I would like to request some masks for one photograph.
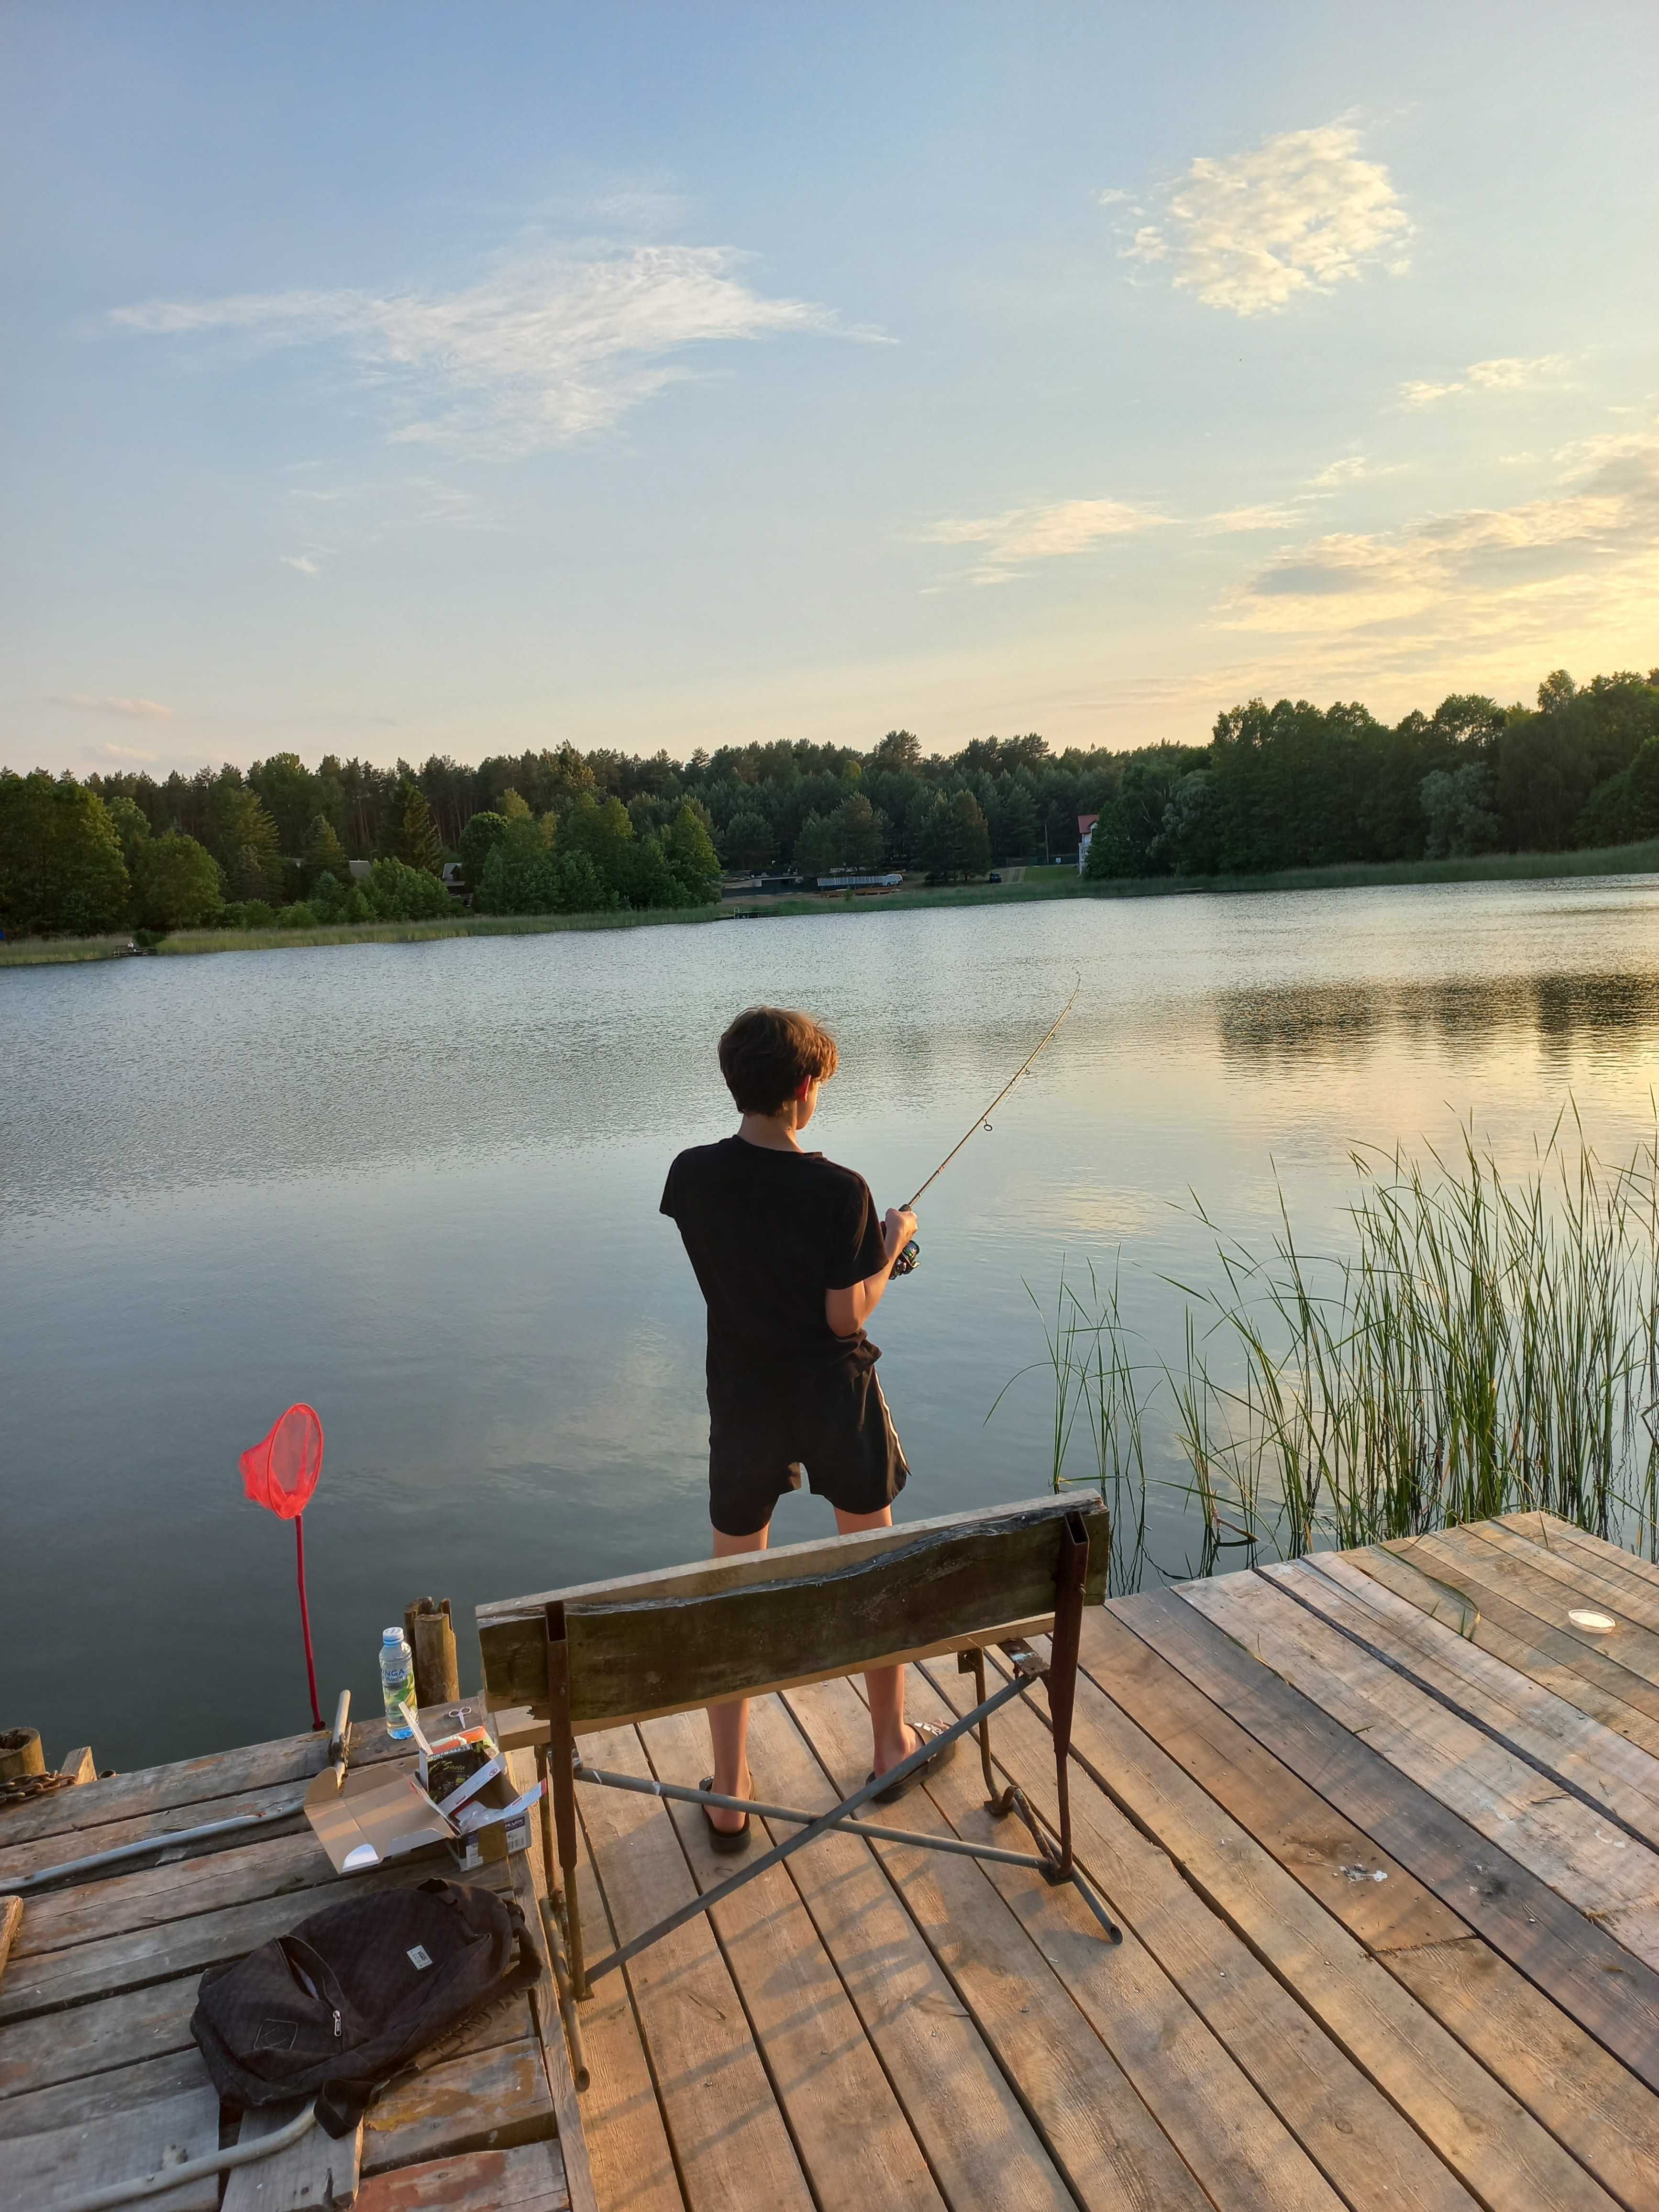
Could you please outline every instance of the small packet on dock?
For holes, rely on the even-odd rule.
[[[436,1738],[422,1747],[419,1764],[421,1784],[441,1810],[447,1813],[472,1793],[465,1786],[491,1766],[499,1773],[504,1762],[487,1729],[478,1726]]]

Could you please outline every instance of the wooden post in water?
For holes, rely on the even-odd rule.
[[[418,1707],[458,1702],[460,1697],[456,1647],[448,1599],[424,1596],[413,1601],[404,1612],[404,1630],[413,1654],[415,1690]]]
[[[45,1774],[43,1750],[38,1731],[30,1728],[19,1728],[0,1732],[0,1782]]]

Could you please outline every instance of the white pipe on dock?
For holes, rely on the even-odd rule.
[[[297,2142],[316,2121],[315,2100],[312,2101],[287,2126],[249,2143],[185,2161],[163,2165],[150,2174],[101,2187],[58,2204],[55,2212],[100,2212],[149,2197],[169,2192],[191,2181],[256,2162]]]

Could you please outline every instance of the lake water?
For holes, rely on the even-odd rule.
[[[476,1680],[475,1603],[703,1554],[708,1550],[701,1300],[658,1195],[672,1153],[732,1127],[713,1046],[731,1012],[757,1000],[805,1006],[837,1030],[844,1069],[825,1092],[812,1139],[866,1174],[884,1206],[915,1188],[1082,981],[1077,1011],[1053,1048],[924,1203],[921,1269],[890,1290],[872,1329],[914,1474],[901,1514],[914,1517],[1038,1493],[1049,1481],[1048,1394],[1031,1374],[986,1419],[1005,1382],[1043,1352],[1030,1290],[1051,1300],[1060,1265],[1122,1259],[1125,1305],[1155,1345],[1176,1341],[1181,1304],[1162,1276],[1201,1266],[1209,1244],[1188,1195],[1245,1236],[1269,1231],[1281,1184],[1300,1227],[1335,1234],[1355,1144],[1453,1139],[1463,1117],[1518,1158],[1572,1098],[1599,1147],[1624,1157],[1651,1127],[1659,1012],[1659,878],[957,908],[0,971],[0,1335],[6,1384],[0,1438],[0,1725],[37,1724],[52,1758],[89,1739],[100,1764],[130,1766],[306,1726],[289,1532],[243,1498],[236,1457],[295,1398],[319,1408],[328,1450],[306,1539],[321,1691],[374,1707],[378,1631],[419,1593],[447,1594],[463,1632],[463,1682]],[[1152,1528],[1158,1563],[1179,1573],[1196,1547],[1173,1495]],[[779,1509],[779,1542],[827,1529],[829,1509],[803,1495]]]

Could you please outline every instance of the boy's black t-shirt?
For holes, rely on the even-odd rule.
[[[887,1257],[880,1218],[863,1177],[816,1154],[761,1147],[736,1136],[680,1153],[670,1169],[659,1210],[675,1220],[708,1305],[708,1371],[711,1391],[737,1388],[767,1395],[862,1347],[865,1336],[839,1337],[830,1328],[823,1307],[826,1290],[848,1288],[878,1272]]]

